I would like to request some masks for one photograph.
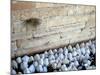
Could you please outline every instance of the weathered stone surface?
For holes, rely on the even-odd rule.
[[[14,2],[13,0],[12,5],[12,9],[11,7],[12,11],[17,10],[18,10],[31,9],[36,6],[34,2],[34,4],[31,2],[26,1],[28,2],[27,3],[25,2],[20,1],[22,2],[19,1],[18,3],[18,1]]]
[[[76,38],[80,37],[84,37],[81,39],[85,39],[85,37],[86,37],[90,38],[88,37],[92,35],[90,31],[89,30],[87,31],[81,31],[83,32],[76,30],[78,31],[66,32],[58,34],[50,35],[44,37],[31,39],[27,40],[29,39],[21,41],[19,40],[20,43],[18,43],[18,46],[21,46],[18,48],[26,48],[37,47],[41,46],[41,48],[43,44],[44,45],[51,43],[54,43],[58,41],[61,42],[59,41],[64,41],[72,39],[73,40],[76,40]],[[65,42],[62,43],[65,44]],[[72,36],[73,34],[73,38]],[[16,43],[17,43],[17,42],[16,41]],[[74,38],[75,38],[75,39],[74,39]]]
[[[90,15],[88,20],[86,22],[86,27],[95,27],[96,25],[96,15]]]
[[[23,23],[22,21],[18,21],[18,22],[13,23],[13,27],[14,33],[26,32],[26,27]]]
[[[75,23],[67,25],[66,24],[64,25],[58,26],[52,27],[54,26],[48,27],[48,30],[45,29],[47,28],[43,29],[39,29],[36,31],[31,31],[29,30],[28,32],[24,32],[12,34],[12,40],[24,39],[37,38],[46,36],[53,35],[61,33],[68,32],[70,33],[71,31],[78,30],[78,31],[82,29],[80,28],[84,28],[86,26],[84,25],[86,24],[82,23],[78,22],[80,23]],[[71,25],[71,26],[70,27],[70,25]]]
[[[16,43],[17,42],[13,41],[11,43],[11,51],[16,51],[17,49]]]
[[[44,8],[40,9],[42,8],[37,8],[31,9],[21,10],[13,11],[12,13],[16,18],[16,20],[21,19],[19,20],[24,20],[29,18],[32,17],[37,17],[44,18],[52,16],[56,16],[59,15],[57,16],[62,15],[66,15],[70,16],[74,15],[72,16],[77,15],[82,15],[96,13],[94,12],[95,10],[95,6],[83,6],[79,5],[81,6],[77,5],[65,5],[67,6],[55,7],[48,8]],[[18,16],[19,15],[21,16]]]
[[[94,20],[95,16],[93,13],[93,15],[89,16],[91,15],[84,15],[78,16],[80,15],[76,16],[58,16],[48,17],[44,19],[40,19],[43,21],[41,21],[41,25],[40,25],[36,28],[33,27],[33,26],[26,24],[28,25],[24,25],[22,20],[22,24],[21,21],[18,21],[14,23],[12,23],[12,26],[14,24],[14,26],[15,30],[14,28],[15,33],[23,31],[25,31],[26,28],[28,32],[29,31],[34,31],[35,30],[36,32],[37,29],[41,31],[44,31],[45,28],[46,32],[50,26],[51,29],[51,25],[53,27],[57,27],[58,26],[59,27],[65,25],[70,25],[70,27],[72,23],[82,22],[86,23],[86,26],[91,26],[95,25],[95,20],[94,22],[95,18]]]
[[[95,32],[96,28],[96,8],[95,6],[81,5],[62,4],[50,3],[30,3],[27,4],[25,3],[24,7],[20,4],[24,4],[23,2],[19,4],[16,4],[19,6],[14,6],[11,17],[12,17],[11,30],[12,34],[11,35],[12,40],[11,43],[12,57],[16,55],[17,56],[21,55],[26,54],[32,53],[39,52],[50,49],[54,48],[58,48],[58,47],[66,45],[70,43],[73,43],[89,39],[97,37]],[[23,22],[27,19],[31,19],[29,18],[37,18],[41,19],[41,24],[37,26],[36,27],[30,24]],[[25,5],[29,5],[27,6],[25,6]]]

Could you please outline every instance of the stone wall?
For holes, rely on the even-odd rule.
[[[68,44],[77,42],[94,38],[96,37],[95,31],[96,25],[96,19],[95,21],[96,15],[96,8],[95,6],[83,5],[77,5],[65,4],[47,3],[28,2],[27,2],[14,2],[13,4],[12,2],[12,7],[11,22],[12,20],[11,29],[11,47],[12,57],[16,56],[20,56],[20,55],[32,53],[36,52],[40,52],[44,50],[47,50],[51,48],[56,48],[60,46],[63,46]],[[35,18],[41,20],[40,22],[41,22],[40,24],[35,26],[34,21],[32,23],[26,22],[29,19],[33,19]]]

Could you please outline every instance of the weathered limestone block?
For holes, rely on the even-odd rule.
[[[23,21],[19,21],[12,24],[13,25],[14,33],[25,32],[26,32],[26,27],[23,23]]]
[[[20,43],[18,44],[20,47],[21,48],[28,48],[41,46],[41,48],[43,44],[44,45],[51,43],[54,43],[58,41],[59,41],[59,42],[63,40],[67,40],[71,39],[76,40],[76,37],[80,37],[80,36],[84,38],[84,36],[90,36],[91,34],[91,32],[89,31],[81,31],[83,32],[79,31],[75,31],[77,32],[73,31],[71,32],[67,32],[60,34],[49,35],[44,37],[31,39],[27,40],[29,39],[21,41],[19,39]],[[73,34],[73,38],[72,36]],[[95,37],[95,36],[94,35],[94,37]],[[17,42],[16,41],[16,43],[17,43]]]
[[[11,43],[11,51],[16,51],[17,49],[16,43],[17,42],[13,41]]]
[[[36,3],[36,8],[45,8],[45,7],[53,7],[54,5],[53,3]],[[55,6],[57,6],[55,5]]]
[[[61,34],[65,32],[70,32],[75,30],[79,30],[77,29],[82,30],[80,29],[85,27],[85,24],[81,22],[80,24],[80,22],[78,23],[66,25],[57,26],[53,27],[54,26],[48,27],[50,29],[46,30],[46,28],[39,29],[35,31],[31,31],[19,33],[12,34],[12,40],[25,39],[33,38],[37,38],[46,36],[53,35],[61,33]]]
[[[18,10],[31,9],[35,7],[36,6],[34,2],[34,5],[32,2],[26,1],[28,2],[17,1],[16,2],[12,2],[12,9],[11,7],[12,11],[17,10]]]
[[[71,25],[71,24],[79,22],[84,22],[88,20],[89,19],[89,15],[83,15],[85,16],[81,15],[83,16],[55,16],[50,18],[46,18],[46,21],[45,19],[41,21],[45,21],[44,25],[49,26],[47,27],[53,26],[66,25],[64,24],[72,26]]]
[[[49,30],[50,31],[43,32],[42,34],[42,31],[39,35],[39,33],[35,33],[34,36],[35,37],[41,37],[46,35],[47,36],[52,34],[56,34],[60,33],[67,32],[75,30],[80,29],[85,27],[85,24],[83,23],[77,23],[73,24],[69,24],[72,26],[63,25],[65,26],[62,25],[62,26],[51,27],[53,26],[49,27],[48,31]]]
[[[20,49],[15,52],[12,53],[12,58],[16,56],[20,56],[20,55],[33,53],[40,52],[54,48],[55,48],[65,45],[65,43],[68,44],[69,42],[69,40],[62,40],[60,41],[52,42],[50,43],[41,45],[41,46],[29,48],[24,49]]]
[[[21,11],[17,10],[17,12],[15,11],[12,12],[13,15],[17,17],[16,18],[16,20],[21,19],[19,20],[24,20],[29,18],[32,17],[38,17],[43,18],[52,16],[56,16],[59,15],[57,16],[62,15],[70,15],[68,16],[72,15],[70,16],[74,15],[72,16],[77,15],[83,15],[87,14],[91,13],[89,14],[96,13],[92,11],[95,11],[95,7],[93,6],[83,6],[79,5],[81,6],[76,5],[72,6],[74,5],[67,5],[65,6],[58,7],[44,8],[39,8],[35,9],[37,8],[32,9],[28,10],[30,9],[22,10],[24,11],[20,10]],[[16,15],[21,15],[19,16]]]
[[[45,3],[39,2],[41,3],[34,3],[36,4],[36,8],[40,8],[53,7],[57,7],[66,6],[66,4],[64,3],[56,3],[58,4],[54,3],[50,3],[46,2]]]
[[[49,18],[41,19],[42,21],[41,21],[41,25],[38,26],[37,28],[35,28],[32,26],[27,24],[26,27],[28,29],[28,31],[34,31],[35,30],[36,31],[38,28],[39,30],[43,31],[44,29],[46,29],[46,32],[48,30],[49,27],[53,26],[53,27],[58,26],[58,27],[62,25],[70,25],[71,23],[76,23],[76,22],[86,22],[86,25],[89,25],[89,23],[93,24],[94,25],[93,23],[94,23],[94,21],[87,21],[90,20],[90,18],[92,18],[92,16],[94,16],[94,15],[92,15],[90,16],[90,15],[81,15],[81,16],[54,16],[54,17],[48,17]],[[21,28],[21,26],[24,26],[22,29],[23,29],[22,31],[25,31],[25,27],[24,24],[21,23],[19,22],[23,22],[23,21],[19,21],[12,24],[12,25],[14,24],[16,28],[15,29],[17,29],[15,30],[16,32],[21,31],[20,28]],[[93,17],[93,20],[94,20],[94,17]],[[19,26],[17,25],[19,23]],[[20,27],[19,29],[18,27]],[[93,23],[90,22],[93,22]],[[91,25],[90,25],[91,26]],[[17,26],[17,27],[16,26]],[[43,29],[42,29],[43,28]],[[18,31],[17,31],[18,30]]]
[[[95,27],[96,25],[96,15],[95,14],[93,15],[88,16],[90,17],[86,22],[86,27]]]
[[[69,41],[71,42],[68,43],[73,43],[81,41],[88,40],[96,37],[94,36],[96,35],[84,35],[82,36],[74,37],[74,39],[70,39]]]
[[[28,39],[33,37],[33,36],[32,32],[26,33],[28,32],[23,32],[21,33],[12,34],[11,36],[12,40],[24,39]]]
[[[24,43],[24,40],[20,39],[18,40],[16,40],[16,44],[17,48],[22,48],[21,45],[23,41]]]

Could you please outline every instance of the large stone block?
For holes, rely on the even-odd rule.
[[[70,16],[74,15],[72,16],[77,15],[82,15],[95,13],[95,6],[83,6],[79,5],[81,6],[77,5],[65,5],[67,6],[63,6],[59,7],[60,6],[56,7],[53,7],[49,8],[51,7],[47,8],[36,8],[38,9],[34,8],[29,10],[30,9],[22,10],[24,11],[20,10],[17,10],[18,13],[15,12],[17,11],[13,11],[12,13],[15,17],[16,16],[16,21],[18,19],[24,20],[27,19],[31,17],[38,17],[43,18],[52,16],[63,15],[70,15],[68,16],[72,15]],[[18,16],[16,15],[20,15],[21,16]]]
[[[19,21],[15,22],[12,24],[13,26],[14,33],[25,32],[26,32],[26,25],[22,22],[24,21]]]

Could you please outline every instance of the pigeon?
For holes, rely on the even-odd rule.
[[[53,53],[57,53],[57,49],[55,49],[54,48]]]
[[[22,62],[21,57],[17,57],[16,62],[17,60],[18,65],[19,64]]]
[[[68,59],[71,61],[73,61],[73,58],[71,53],[68,53]]]
[[[16,72],[13,68],[11,71],[11,75],[16,75]]]
[[[76,57],[77,56],[77,52],[75,51],[73,51],[72,54],[73,57]]]
[[[43,59],[39,59],[41,60],[38,60],[38,62],[41,66],[42,65],[44,64]]]
[[[77,68],[79,66],[79,62],[78,61],[74,61],[74,64]]]
[[[86,47],[85,52],[90,55],[90,50],[91,49],[87,48]]]
[[[55,59],[54,55],[49,55],[49,59],[48,57],[49,60],[54,60]]]
[[[69,64],[69,60],[66,58],[63,59],[63,64]]]
[[[76,66],[73,66],[71,70],[73,71],[77,71],[78,69],[77,70]]]
[[[30,74],[31,73],[29,69],[27,67],[24,71],[24,74]]]
[[[85,43],[83,41],[80,45],[81,48],[84,48],[85,47]]]
[[[18,75],[22,75],[22,72],[18,72]]]
[[[50,65],[49,64],[48,58],[45,58],[44,61],[44,65],[46,66]]]
[[[68,48],[69,52],[72,52],[73,50],[71,45],[69,45]]]
[[[39,64],[37,61],[34,61],[33,64],[36,68]]]
[[[57,67],[57,63],[53,63],[52,65],[53,69],[56,69]]]
[[[77,50],[74,46],[73,49],[73,51],[76,51]]]
[[[64,55],[66,56],[68,54],[68,50],[65,46],[64,48]]]
[[[18,69],[18,65],[16,61],[14,60],[13,59],[11,65],[14,69]]]
[[[43,72],[43,68],[42,65],[38,65],[36,68],[37,72]]]
[[[56,52],[54,55],[55,59],[59,56],[58,55]]]
[[[62,67],[61,66],[61,63],[58,62],[57,67],[58,68]]]
[[[63,49],[61,48],[59,48],[58,53],[63,53]]]
[[[29,57],[29,62],[30,62],[34,61],[34,57],[32,56]]]
[[[81,53],[81,54],[85,55],[86,51],[85,53],[85,48],[83,46],[81,49],[80,47]]]
[[[38,61],[39,59],[40,61],[40,56],[41,55],[37,54],[34,56],[34,60]]]
[[[33,73],[35,72],[35,68],[33,64],[31,66],[30,64],[29,70],[32,74]]]
[[[78,43],[76,45],[76,49],[80,49],[80,47]]]
[[[48,52],[46,51],[45,50],[44,54],[47,59],[48,56]]]
[[[63,53],[59,53],[59,57],[61,60],[65,58],[64,57]]]
[[[61,71],[68,71],[68,70],[65,64],[64,63],[61,67]]]
[[[28,68],[28,63],[26,62],[22,62],[20,66],[21,70],[23,70],[27,68]]]
[[[90,59],[90,57],[88,53],[85,54],[85,59]]]
[[[51,60],[50,59],[49,64],[53,64],[55,61],[56,60]]]
[[[51,55],[53,55],[54,54],[52,50],[50,49],[48,53]]]
[[[22,57],[22,61],[24,62],[28,62],[29,60],[29,56],[26,55]]]
[[[44,73],[48,72],[48,70],[46,66],[43,66],[43,72],[46,72]]]
[[[45,54],[40,54],[40,58],[43,59],[45,58]]]

